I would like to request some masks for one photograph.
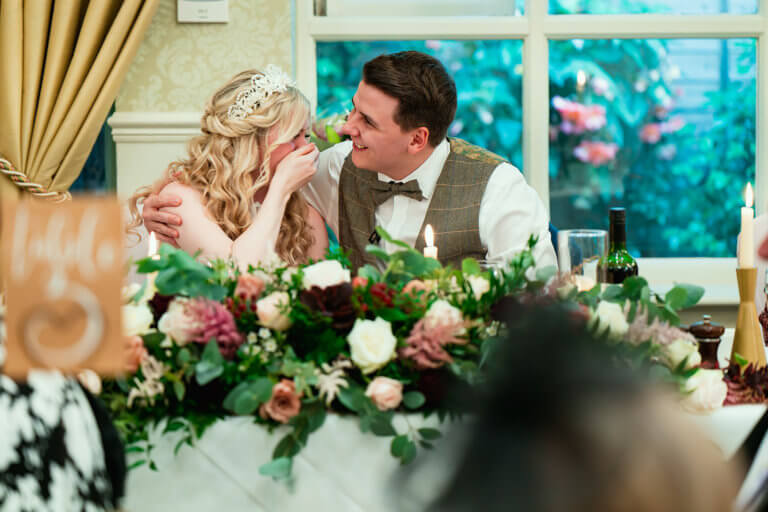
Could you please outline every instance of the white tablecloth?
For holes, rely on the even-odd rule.
[[[322,428],[310,435],[308,445],[295,457],[293,465],[294,484],[290,486],[259,474],[258,467],[269,461],[274,447],[288,429],[279,429],[272,434],[246,417],[234,417],[214,423],[194,447],[183,446],[175,457],[172,450],[181,436],[174,432],[154,439],[153,458],[157,464],[158,472],[151,471],[144,465],[129,473],[126,497],[122,505],[127,512],[143,512],[177,510],[190,511],[297,511],[370,512],[404,510],[398,500],[401,489],[392,478],[399,468],[399,462],[390,453],[390,439],[361,433],[356,418],[329,414]],[[425,490],[423,501],[435,496],[442,478],[433,472],[429,475],[420,474],[420,487]],[[412,428],[427,426],[420,416],[407,416]],[[405,416],[399,416],[394,423],[399,433],[408,429]],[[408,502],[413,505],[420,500],[410,496]],[[428,426],[435,426],[438,420],[430,418]]]
[[[418,476],[421,496],[402,497],[403,488],[391,478],[398,472],[399,464],[389,453],[390,439],[361,433],[356,419],[329,414],[322,428],[310,436],[309,443],[294,460],[294,485],[290,487],[259,474],[258,467],[270,460],[272,450],[287,429],[279,429],[272,434],[246,417],[235,417],[214,423],[194,447],[183,446],[176,457],[172,451],[181,434],[174,433],[155,438],[153,456],[160,471],[154,472],[143,466],[129,473],[124,509],[129,512],[148,512],[181,509],[186,512],[219,510],[224,511],[378,512],[404,510],[407,503],[414,511],[438,494],[445,476],[439,472],[449,465],[429,464]],[[727,406],[710,415],[689,415],[692,421],[720,447],[725,457],[730,457],[741,444],[766,409],[765,405]],[[768,447],[764,443],[744,486],[744,494],[768,473]],[[395,427],[401,433],[409,429],[425,426],[420,415],[396,416]],[[721,364],[726,364],[734,333],[728,329],[718,352]],[[437,421],[432,417],[429,426],[435,426]],[[445,450],[438,440],[438,451]]]

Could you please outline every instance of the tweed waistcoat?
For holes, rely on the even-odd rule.
[[[480,259],[485,257],[486,251],[480,240],[478,220],[481,201],[488,181],[495,168],[505,160],[497,155],[459,139],[449,139],[450,151],[439,177],[417,239],[415,248],[421,252],[424,247],[424,226],[431,224],[435,232],[435,244],[439,247],[438,256],[443,265],[451,264],[455,267],[460,267],[462,259],[469,257]],[[376,259],[364,251],[369,243],[368,239],[375,227],[375,206],[371,196],[371,183],[378,181],[377,173],[355,167],[350,154],[345,160],[340,174],[339,191],[339,226],[340,244],[348,252],[351,263],[355,269],[367,263],[374,263]]]

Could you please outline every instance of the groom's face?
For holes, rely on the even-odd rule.
[[[361,81],[353,98],[354,107],[342,131],[350,136],[353,143],[352,160],[357,167],[389,175],[397,175],[401,173],[404,159],[408,157],[408,144],[412,134],[403,131],[394,119],[399,101],[376,88]]]

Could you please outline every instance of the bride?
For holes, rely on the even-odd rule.
[[[133,232],[142,221],[137,206],[153,192],[171,193],[182,199],[181,203],[161,210],[182,217],[177,243],[180,248],[191,254],[200,252],[203,259],[233,258],[241,270],[274,258],[275,252],[285,263],[294,264],[322,258],[329,244],[324,221],[316,210],[307,204],[298,191],[315,173],[318,150],[309,140],[310,104],[291,79],[277,67],[270,65],[264,71],[248,70],[238,74],[212,95],[206,106],[201,121],[202,134],[189,141],[187,158],[172,162],[154,188],[143,187],[128,200],[132,219],[128,229]]]

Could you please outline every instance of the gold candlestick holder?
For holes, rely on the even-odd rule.
[[[734,361],[734,354],[738,354],[756,367],[766,367],[766,358],[763,338],[754,300],[755,294],[757,270],[754,266],[750,268],[736,268],[740,301],[732,351],[730,360]]]

